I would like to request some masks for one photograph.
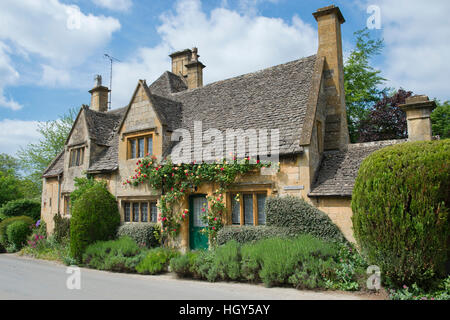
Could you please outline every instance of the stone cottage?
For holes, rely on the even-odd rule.
[[[139,80],[128,105],[120,109],[108,111],[108,87],[102,86],[100,77],[91,92],[91,105],[81,107],[63,150],[43,173],[42,216],[51,232],[53,228],[53,216],[58,213],[70,216],[69,195],[74,189],[74,178],[88,175],[106,180],[109,190],[117,199],[123,223],[158,222],[158,208],[159,190],[152,190],[147,186],[133,187],[122,183],[135,172],[136,160],[150,154],[162,159],[169,155],[178,142],[172,138],[176,130],[182,128],[190,132],[195,130],[194,122],[201,122],[203,132],[213,128],[223,132],[229,129],[243,130],[256,129],[279,129],[278,155],[281,169],[274,175],[248,174],[238,179],[225,198],[228,211],[225,223],[231,225],[260,225],[265,223],[264,200],[269,196],[291,195],[303,198],[326,213],[341,229],[348,239],[353,240],[350,204],[354,182],[362,160],[377,149],[402,141],[386,141],[350,145],[346,117],[341,26],[346,21],[338,7],[330,6],[316,10],[313,14],[318,24],[319,45],[317,54],[259,71],[203,86],[203,65],[199,60],[197,49],[188,49],[171,54],[172,70],[164,73],[149,86],[145,80]],[[202,226],[200,209],[216,186],[205,185],[189,195],[189,219],[182,227],[180,239],[181,247],[194,249],[202,245],[197,232]],[[425,97],[412,97],[404,107],[407,113],[409,135],[412,140],[431,140],[431,128],[429,116],[434,104]],[[241,200],[238,204],[235,199],[238,193]]]

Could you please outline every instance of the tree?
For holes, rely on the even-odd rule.
[[[19,170],[19,163],[17,159],[9,155],[4,153],[0,153],[0,172],[2,172],[6,174],[11,174],[16,175],[18,170]]]
[[[433,135],[439,135],[441,139],[450,138],[450,101],[447,101],[442,104],[438,101],[436,101],[437,107],[432,113],[431,115],[432,127]]]
[[[24,148],[20,148],[17,154],[21,165],[25,171],[29,173],[29,179],[34,185],[33,189],[41,192],[41,177],[43,172],[57,155],[63,150],[65,142],[72,127],[76,116],[76,110],[72,108],[57,120],[53,120],[39,123],[38,130],[42,137],[38,143],[30,143]]]
[[[349,131],[351,142],[358,142],[359,134],[359,130],[360,122],[367,117],[369,107],[378,101],[388,89],[379,90],[379,86],[386,80],[380,76],[381,71],[374,69],[370,64],[371,58],[379,54],[384,46],[382,38],[375,40],[370,37],[369,31],[365,28],[354,33],[356,40],[356,46],[351,53],[344,65],[344,87],[345,91],[348,123]]]
[[[22,197],[22,194],[20,190],[20,180],[12,174],[5,173],[0,170],[0,207],[9,201],[18,199]]]
[[[406,113],[399,108],[399,105],[405,104],[407,98],[411,96],[413,92],[400,89],[397,92],[389,96],[383,93],[383,98],[375,104],[372,109],[368,112],[367,117],[363,120],[361,122],[359,130],[360,134],[359,138],[359,142],[379,141],[383,140],[404,139],[408,137],[407,132],[407,128]]]

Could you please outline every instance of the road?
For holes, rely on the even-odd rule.
[[[96,299],[123,299],[140,300],[144,299],[157,300],[251,300],[321,300],[325,299],[342,300],[366,299],[369,297],[358,294],[335,292],[325,292],[303,291],[287,288],[265,288],[264,286],[238,283],[211,283],[200,281],[177,279],[173,274],[153,276],[149,276],[113,273],[81,268],[81,290],[74,289],[69,290],[66,285],[67,280],[71,275],[66,273],[67,268],[57,263],[29,258],[8,254],[0,254],[0,299],[24,299],[28,300],[53,299],[63,300]]]

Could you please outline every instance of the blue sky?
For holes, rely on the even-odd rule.
[[[400,87],[443,100],[450,99],[448,80],[450,51],[450,25],[444,23],[450,10],[450,2],[446,0],[413,1],[363,0],[336,1],[322,0],[181,0],[175,1],[157,0],[1,0],[0,5],[0,152],[14,154],[19,146],[39,140],[36,130],[37,122],[56,119],[71,107],[79,108],[81,104],[89,104],[90,96],[88,90],[92,88],[95,74],[102,74],[105,84],[109,85],[109,63],[102,55],[106,52],[122,61],[115,65],[113,85],[113,109],[127,104],[138,79],[154,80],[164,71],[170,68],[169,54],[174,51],[195,46],[199,48],[200,59],[208,67],[203,71],[207,83],[272,66],[315,53],[317,46],[317,26],[312,14],[317,8],[332,4],[338,5],[346,19],[343,29],[344,52],[352,49],[354,31],[364,28],[369,15],[366,11],[369,5],[377,5],[381,10],[381,29],[370,31],[375,37],[384,37],[386,46],[382,54],[374,62],[388,80],[385,86]]]

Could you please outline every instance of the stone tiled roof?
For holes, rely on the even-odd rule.
[[[96,144],[105,147],[103,151],[91,159],[90,167],[89,167],[88,172],[99,171],[112,171],[118,169],[118,147],[119,141],[118,132],[118,127],[125,114],[126,107],[117,109],[104,113],[94,111],[87,109],[86,117],[90,134]],[[90,127],[93,125],[97,126],[94,128]]]
[[[308,98],[311,87],[316,55],[248,74],[217,82],[198,88],[170,94],[167,97],[182,104],[181,117],[181,128],[190,130],[192,137],[194,121],[202,121],[203,131],[213,128],[224,132],[228,129],[268,129],[280,129],[280,155],[298,153],[302,151],[300,144],[300,138],[307,107]]]
[[[149,88],[152,93],[161,96],[168,96],[173,93],[181,92],[187,89],[185,82],[178,76],[171,72],[166,71],[154,82],[153,82]]]
[[[354,185],[358,172],[360,166],[363,160],[372,153],[384,147],[395,144],[404,142],[407,140],[391,140],[384,141],[364,143],[349,145],[347,151],[332,151],[324,152],[323,158],[309,196],[340,196],[351,197]]]
[[[63,173],[64,165],[64,151],[63,151],[58,154],[58,155],[50,164],[44,171],[43,176],[47,178],[57,176]]]

